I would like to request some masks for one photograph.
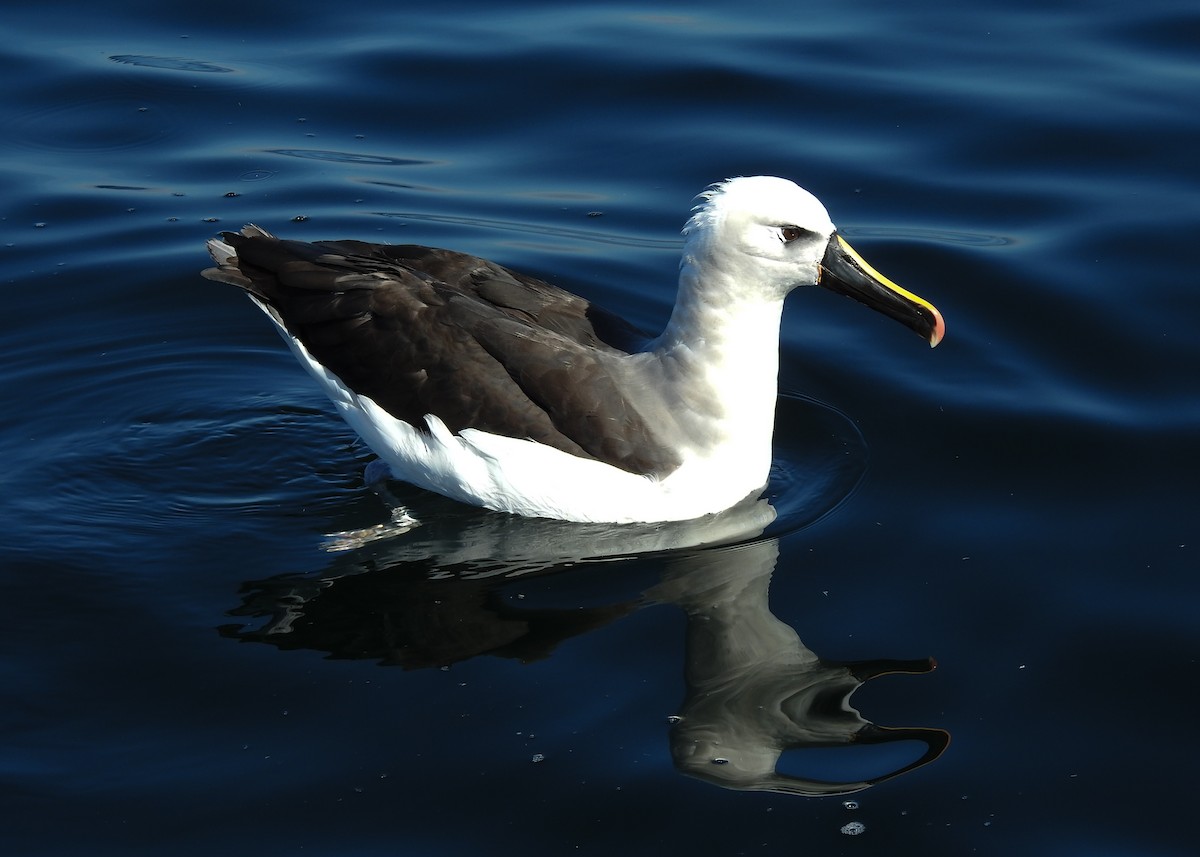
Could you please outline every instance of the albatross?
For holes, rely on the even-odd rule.
[[[847,295],[905,324],[935,347],[945,334],[945,324],[936,307],[878,273],[839,234],[820,200],[788,179],[762,176],[731,178],[704,190],[686,223],[676,300],[665,329],[655,338],[584,298],[476,256],[426,246],[377,244],[351,240],[306,242],[278,238],[253,224],[207,242],[214,264],[202,276],[239,287],[269,316],[299,361],[325,390],[342,416],[398,479],[456,500],[500,512],[580,522],[645,523],[689,520],[721,512],[761,493],[770,471],[777,390],[779,335],[785,296],[799,286],[817,285]]]

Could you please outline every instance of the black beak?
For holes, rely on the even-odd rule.
[[[945,334],[945,323],[940,313],[932,304],[902,288],[872,268],[836,231],[831,237],[820,266],[819,285],[852,298],[906,325],[924,338],[935,348]]]

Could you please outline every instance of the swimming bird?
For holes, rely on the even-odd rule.
[[[769,474],[777,390],[779,337],[784,298],[796,287],[816,284],[854,298],[903,323],[936,346],[945,333],[944,321],[935,307],[876,272],[837,232],[824,206],[810,193],[787,179],[761,176],[728,179],[704,190],[686,223],[676,302],[664,330],[654,338],[584,298],[479,257],[425,246],[376,244],[350,240],[307,242],[281,239],[252,224],[207,243],[214,264],[203,276],[239,287],[270,317],[295,355],[329,395],[339,412],[398,479],[476,506],[507,513],[582,522],[625,523],[691,520],[730,508],[764,489]]]

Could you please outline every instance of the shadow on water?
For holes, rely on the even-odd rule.
[[[934,668],[933,660],[826,661],[805,646],[795,630],[773,615],[768,606],[769,584],[778,559],[780,535],[811,525],[837,506],[858,484],[866,466],[866,449],[855,427],[841,414],[809,400],[780,399],[777,459],[767,493],[725,513],[697,522],[641,527],[590,526],[521,518],[475,510],[411,490],[393,514],[394,525],[339,535],[326,546],[332,550],[330,567],[318,574],[284,575],[244,584],[242,604],[230,614],[264,620],[257,628],[229,624],[219,630],[228,638],[324,652],[335,658],[369,659],[408,670],[438,668],[484,655],[530,662],[550,657],[559,644],[650,607],[674,606],[687,616],[684,703],[671,719],[670,750],[679,772],[726,788],[811,796],[841,795],[859,791],[936,760],[950,742],[943,729],[878,727],[851,707],[848,699],[865,681],[889,673],[926,673]],[[532,601],[520,588],[534,577],[540,592]]]

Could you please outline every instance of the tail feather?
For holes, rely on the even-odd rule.
[[[261,298],[252,282],[240,269],[236,251],[227,240],[236,234],[247,237],[273,237],[269,232],[253,224],[246,224],[239,233],[222,233],[222,237],[210,239],[207,243],[207,249],[216,267],[204,269],[201,273],[207,279],[236,286]]]

